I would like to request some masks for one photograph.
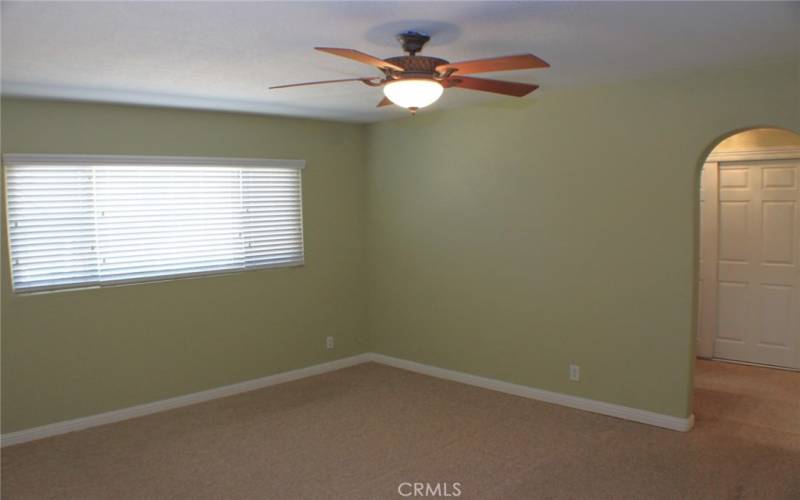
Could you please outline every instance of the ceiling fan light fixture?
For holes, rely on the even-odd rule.
[[[405,78],[388,82],[383,88],[385,96],[395,104],[401,107],[412,109],[422,108],[432,104],[439,99],[443,92],[443,86],[438,82],[432,79],[412,78]]]

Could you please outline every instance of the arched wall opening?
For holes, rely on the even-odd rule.
[[[714,141],[707,151],[698,171],[695,343],[694,412],[698,419],[723,417],[715,414],[722,399],[754,396],[767,379],[785,380],[783,397],[790,400],[799,397],[800,367],[800,134],[788,129],[772,127],[754,127],[728,133]],[[729,410],[735,413],[738,407],[731,399]],[[776,376],[776,369],[785,370]]]

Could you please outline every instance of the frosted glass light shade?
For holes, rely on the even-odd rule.
[[[402,79],[387,83],[384,87],[384,95],[396,105],[406,108],[423,108],[435,102],[443,94],[443,87],[439,82],[428,79]]]

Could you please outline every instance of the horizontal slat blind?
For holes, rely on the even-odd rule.
[[[23,157],[6,163],[7,211],[14,288],[21,292],[151,280],[263,267],[301,264],[303,260],[301,170],[294,166],[258,166],[230,164],[230,159],[219,165],[209,159],[202,162],[159,160],[116,162],[41,160],[27,161]]]

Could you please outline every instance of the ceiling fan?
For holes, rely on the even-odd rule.
[[[466,75],[478,73],[550,67],[548,63],[531,54],[513,55],[451,63],[441,58],[417,55],[431,38],[423,33],[409,31],[397,35],[403,49],[408,55],[392,57],[384,60],[353,49],[316,47],[317,50],[370,65],[383,72],[383,77],[367,77],[330,80],[274,86],[269,89],[277,89],[311,85],[359,81],[371,87],[383,87],[385,97],[378,103],[377,107],[394,104],[409,109],[412,113],[435,102],[442,94],[445,88],[452,87],[489,92],[518,97],[522,97],[537,89],[539,85],[471,77]]]

